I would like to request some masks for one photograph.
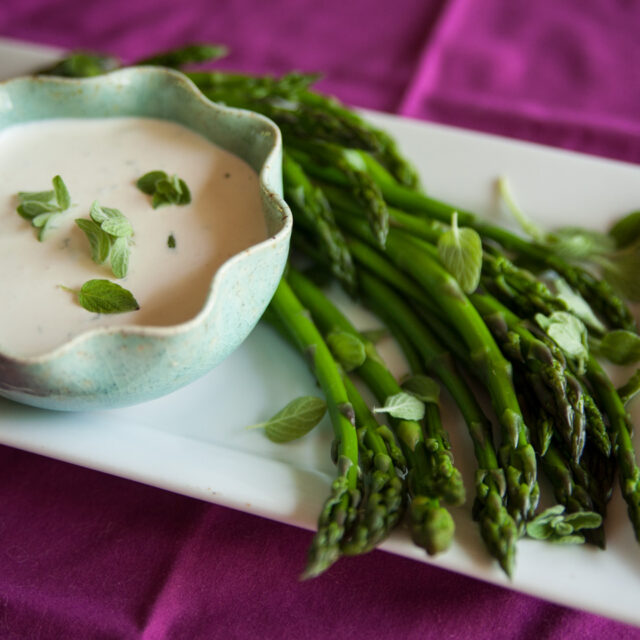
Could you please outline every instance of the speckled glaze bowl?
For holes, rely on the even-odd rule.
[[[182,74],[165,69],[141,67],[119,71],[93,79],[77,80],[42,77],[19,78],[0,84],[0,130],[16,124],[47,118],[133,116],[161,118],[181,123],[244,160],[259,174],[262,205],[269,235],[268,239],[236,255],[223,264],[213,278],[205,305],[192,320],[170,327],[148,327],[132,326],[96,329],[86,332],[48,353],[35,357],[15,357],[0,352],[0,395],[18,402],[48,409],[63,410],[82,410],[126,406],[165,395],[200,377],[221,362],[246,338],[260,318],[274,293],[286,263],[292,226],[291,214],[281,195],[281,137],[276,125],[266,118],[250,112],[218,106],[211,102]]]

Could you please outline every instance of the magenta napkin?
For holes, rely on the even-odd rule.
[[[133,639],[306,638],[587,640],[640,638],[640,629],[559,606],[381,552],[341,561],[320,578],[302,583],[298,580],[311,534],[290,527],[1,446],[0,459],[0,638],[67,639]],[[108,4],[75,0],[4,0],[0,5],[0,35],[46,44],[111,52],[129,59],[196,40],[221,42],[231,46],[231,54],[220,67],[276,74],[293,69],[324,72],[321,87],[350,103],[636,162],[640,162],[640,4],[631,0],[489,0],[301,1],[112,0]]]

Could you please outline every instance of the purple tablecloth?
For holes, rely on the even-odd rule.
[[[371,637],[376,638],[571,639],[640,638],[639,630],[586,613],[578,612],[381,552],[341,561],[319,579],[302,583],[298,581],[311,533],[12,449],[0,447],[0,638],[58,639],[63,638],[158,639]],[[113,52],[128,59],[191,41],[222,41],[233,49],[221,67],[276,74],[294,68],[326,73],[321,87],[351,103],[640,163],[640,3],[629,0],[398,0],[391,3],[356,0],[309,1],[112,0],[108,4],[64,0],[4,0],[0,5],[0,35],[60,46]]]

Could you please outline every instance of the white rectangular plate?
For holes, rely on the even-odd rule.
[[[28,408],[0,399],[0,442],[6,444],[312,530],[334,473],[329,457],[331,430],[327,420],[306,438],[289,445],[272,445],[260,431],[244,428],[265,419],[298,395],[319,393],[303,361],[268,328],[259,326],[239,349],[213,372],[186,388],[162,399],[125,409],[91,413],[62,414]],[[640,207],[640,168],[629,165],[470,132],[370,112],[369,117],[392,134],[420,170],[426,186],[435,196],[498,219],[494,182],[499,175],[508,175],[522,207],[543,225],[578,224],[603,229],[615,217]],[[589,547],[561,547],[523,539],[519,544],[515,576],[509,582],[485,552],[470,514],[470,504],[453,510],[458,532],[452,550],[437,558],[427,558],[400,530],[382,549],[560,603],[640,625],[640,609],[637,605],[640,586],[640,550],[627,520],[625,506],[616,488],[606,526],[608,547],[605,552]],[[0,40],[0,78],[26,72],[54,56],[53,51]],[[451,433],[456,462],[463,469],[468,495],[472,496],[475,464],[464,425],[448,405],[444,407],[445,421]],[[362,329],[379,326],[375,320],[334,291],[334,297]],[[397,375],[404,373],[404,361],[391,343],[380,347]],[[638,430],[634,441],[640,451]]]

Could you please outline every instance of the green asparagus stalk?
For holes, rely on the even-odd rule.
[[[513,363],[524,368],[526,378],[539,400],[547,411],[557,418],[556,425],[560,435],[568,446],[573,458],[578,461],[582,453],[586,435],[586,421],[582,388],[580,384],[567,367],[564,358],[558,349],[547,344],[533,335],[515,315],[489,295],[476,293],[471,296],[472,302],[491,330],[494,336],[503,346],[503,350]],[[606,433],[602,433],[602,438],[606,440]]]
[[[535,454],[528,440],[528,433],[519,405],[511,376],[511,369],[482,319],[456,281],[437,261],[428,249],[428,245],[422,245],[398,231],[391,229],[387,241],[386,253],[397,266],[415,279],[449,319],[465,342],[478,375],[487,387],[502,430],[502,441],[500,452],[502,466],[506,469],[511,511],[519,526],[533,516],[539,499],[539,489],[536,479],[536,467]],[[338,223],[368,243],[374,244],[370,232],[361,220],[344,215]]]
[[[454,526],[450,515],[439,503],[434,490],[433,472],[437,471],[441,474],[436,483],[437,488],[449,501],[459,504],[464,498],[462,481],[449,456],[441,462],[441,466],[435,470],[428,460],[428,451],[425,445],[425,438],[419,423],[409,420],[398,420],[391,418],[391,422],[397,435],[409,468],[408,485],[412,498],[409,508],[410,526],[414,542],[432,554],[445,550],[451,542]],[[310,310],[319,327],[325,334],[338,329],[355,336],[365,344],[366,359],[356,371],[382,404],[387,398],[402,392],[401,388],[383,363],[373,344],[361,335],[338,309],[315,287],[303,276],[292,269],[287,276],[296,294]]]
[[[545,454],[541,459],[541,465],[553,488],[555,498],[558,502],[566,507],[568,513],[585,512],[590,512],[594,511],[603,515],[602,506],[598,506],[591,497],[589,484],[593,482],[584,469],[578,468],[576,473],[556,445],[552,443],[548,448]],[[592,530],[586,534],[586,539],[604,549],[605,544],[604,529],[602,525],[596,529]]]
[[[629,309],[622,299],[606,281],[598,279],[583,268],[570,264],[560,257],[548,251],[545,247],[524,239],[505,229],[487,222],[472,213],[437,200],[417,191],[409,189],[401,185],[369,154],[361,153],[359,155],[372,179],[377,183],[388,205],[405,210],[426,218],[448,224],[453,214],[457,213],[459,225],[474,228],[484,238],[490,239],[508,249],[529,260],[554,270],[560,275],[597,311],[603,316],[612,327],[635,330],[635,321]],[[316,162],[311,156],[301,157],[301,163],[309,174],[341,186],[346,184],[345,178],[339,171]]]
[[[355,291],[356,281],[355,270],[351,256],[345,240],[334,219],[329,205],[321,190],[311,183],[298,163],[285,153],[283,159],[283,179],[285,196],[292,209],[295,221],[310,230],[319,241],[321,250],[327,256],[331,271],[336,278],[351,292]]]
[[[407,472],[405,459],[388,427],[377,422],[357,389],[346,373],[341,369],[342,379],[349,399],[354,409],[359,444],[360,464],[363,471],[362,482],[363,494],[354,519],[341,543],[341,552],[346,555],[356,555],[368,552],[388,536],[391,531],[400,521],[404,512],[406,489],[404,480]],[[295,341],[272,308],[268,307],[262,318],[279,332],[281,336],[295,347]]]
[[[630,418],[621,399],[611,381],[597,360],[591,355],[587,367],[587,377],[609,420],[612,439],[613,450],[618,463],[618,471],[622,494],[627,504],[628,513],[637,539],[640,543],[640,469],[637,463],[631,435],[633,430]]]
[[[271,308],[288,331],[300,351],[308,357],[310,365],[325,395],[337,445],[337,457],[338,475],[333,483],[330,496],[325,503],[318,522],[318,530],[312,542],[304,577],[311,577],[319,575],[338,559],[341,553],[340,546],[355,516],[361,498],[358,486],[358,441],[356,432],[354,412],[343,383],[339,369],[320,334],[291,289],[283,278],[270,304]]]
[[[515,546],[518,536],[518,529],[506,506],[506,483],[504,472],[499,466],[492,440],[491,426],[470,389],[456,371],[450,355],[437,342],[407,305],[388,287],[372,276],[364,272],[358,277],[365,296],[365,301],[403,343],[405,339],[418,350],[424,367],[439,378],[447,388],[462,413],[467,425],[479,467],[476,473],[476,496],[473,511],[474,517],[479,523],[481,534],[490,552],[498,561],[507,575],[511,575],[515,556]]]
[[[296,160],[303,159],[311,154],[316,162],[320,162],[336,168],[346,180],[351,194],[367,217],[372,231],[379,246],[384,249],[389,228],[389,214],[387,206],[377,185],[364,169],[359,156],[355,152],[342,149],[333,145],[295,139],[286,139],[293,147],[290,152]]]
[[[403,478],[406,473],[406,467],[397,465],[398,455],[395,449],[395,443],[390,446],[390,442],[380,434],[385,430],[376,420],[348,375],[343,372],[342,378],[349,400],[353,407],[360,433],[361,447],[365,453],[366,467],[364,478],[364,494],[348,539],[341,546],[342,552],[347,555],[362,554],[373,549],[384,540],[400,521],[404,511],[404,494],[405,488]]]

